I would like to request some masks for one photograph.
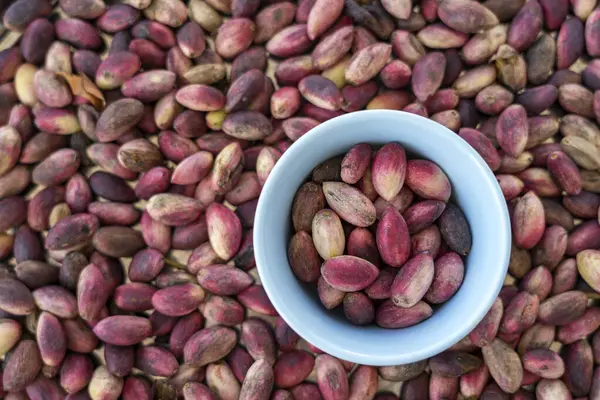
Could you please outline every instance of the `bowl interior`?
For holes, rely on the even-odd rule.
[[[271,301],[279,313],[300,336],[322,350],[337,357],[354,362],[371,365],[394,365],[417,361],[439,353],[465,337],[478,323],[490,307],[502,286],[507,268],[510,250],[510,226],[505,202],[495,177],[478,154],[455,133],[428,119],[402,112],[376,110],[347,114],[321,124],[297,141],[282,157],[276,165],[263,189],[259,202],[254,227],[255,256],[262,283]],[[291,208],[295,192],[309,176],[315,166],[332,157],[342,154],[360,141],[380,145],[394,141],[401,143],[410,154],[436,162],[451,180],[454,201],[460,206],[469,222],[473,238],[472,249],[466,260],[465,278],[460,289],[448,302],[437,308],[429,319],[413,327],[391,330],[375,326],[361,327],[354,326],[338,314],[328,311],[321,305],[313,285],[304,285],[295,278],[287,260],[287,246],[292,233]]]

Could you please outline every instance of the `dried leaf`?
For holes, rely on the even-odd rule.
[[[158,380],[154,382],[154,390],[157,400],[175,400],[177,397],[175,389],[166,381]]]
[[[65,79],[69,85],[73,94],[73,95],[82,97],[90,101],[95,108],[100,110],[104,108],[106,103],[103,94],[91,80],[85,75],[80,73],[79,75],[63,73],[64,72],[58,72],[57,74]]]

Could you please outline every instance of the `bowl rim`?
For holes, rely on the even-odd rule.
[[[510,219],[506,202],[495,176],[478,152],[455,132],[436,122],[418,115],[401,111],[389,110],[365,110],[345,114],[319,124],[301,137],[282,155],[271,172],[270,176],[284,175],[289,165],[294,162],[296,156],[317,143],[343,120],[350,124],[352,120],[375,119],[382,117],[411,121],[431,130],[427,134],[432,136],[432,144],[436,141],[436,136],[452,141],[454,146],[460,146],[471,155],[478,166],[478,171],[493,189],[490,198],[494,199],[491,209],[501,214],[499,218],[500,225],[494,228],[500,231],[496,236],[501,240],[496,244],[503,249],[503,259],[495,261],[506,266],[502,271],[502,278],[494,276],[498,283],[497,290],[483,291],[480,303],[490,305],[484,309],[480,308],[477,313],[466,315],[461,328],[456,330],[462,334],[448,335],[453,341],[437,342],[426,348],[400,354],[398,352],[382,355],[361,354],[341,347],[332,340],[328,340],[302,322],[303,317],[297,314],[283,296],[281,291],[273,288],[267,271],[269,258],[258,240],[254,240],[254,250],[257,269],[264,289],[272,304],[279,315],[288,325],[304,339],[321,350],[338,358],[362,364],[379,366],[403,364],[429,358],[446,350],[461,340],[480,323],[496,299],[503,285],[509,262],[512,241]],[[269,229],[268,215],[270,211],[268,201],[271,197],[271,193],[277,190],[273,183],[277,179],[267,179],[258,202],[253,229],[254,238],[264,237]],[[291,268],[288,261],[287,267]]]

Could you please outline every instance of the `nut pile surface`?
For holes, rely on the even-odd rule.
[[[327,160],[313,170],[311,181],[302,185],[296,194],[292,209],[292,222],[296,232],[289,242],[288,255],[292,270],[300,281],[317,283],[319,298],[326,309],[333,309],[342,304],[345,316],[352,324],[365,325],[374,322],[383,328],[403,328],[418,324],[432,315],[431,305],[441,304],[452,298],[462,283],[465,269],[462,256],[466,256],[471,248],[471,235],[467,220],[458,206],[447,203],[451,195],[451,185],[447,176],[434,162],[421,159],[408,160],[404,148],[398,143],[388,143],[374,152],[370,144],[360,143],[349,150],[345,155]]]
[[[270,0],[0,0],[0,179],[0,318],[1,395],[9,400],[72,399],[266,399],[457,399],[597,399],[600,395],[600,312],[596,303],[600,290],[600,127],[600,10],[596,0],[303,0],[296,2]],[[309,129],[334,116],[367,108],[404,110],[428,117],[455,131],[480,153],[498,178],[511,213],[514,244],[505,288],[481,324],[452,349],[423,362],[391,367],[356,366],[311,349],[277,316],[254,272],[252,229],[254,214],[261,188],[281,154]]]

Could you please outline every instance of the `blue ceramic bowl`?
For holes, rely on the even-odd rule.
[[[430,357],[447,349],[466,336],[486,314],[502,287],[508,265],[511,245],[510,221],[504,198],[494,175],[480,156],[455,133],[443,126],[423,117],[398,111],[372,110],[352,113],[324,122],[306,134],[285,152],[272,171],[263,189],[258,205],[254,228],[254,250],[261,281],[271,301],[282,318],[303,338],[325,352],[345,360],[362,364],[382,366],[410,363]],[[330,158],[344,153],[354,145],[362,142],[380,145],[390,142],[399,142],[411,153],[437,163],[449,177],[453,191],[452,200],[460,206],[469,221],[473,239],[472,249],[466,260],[465,278],[458,292],[447,302],[436,309],[430,318],[413,327],[391,330],[375,326],[359,327],[351,324],[339,313],[328,311],[322,306],[316,292],[316,285],[303,284],[295,278],[287,258],[288,242],[293,232],[291,221],[291,208],[296,191],[306,180],[315,166]]]

